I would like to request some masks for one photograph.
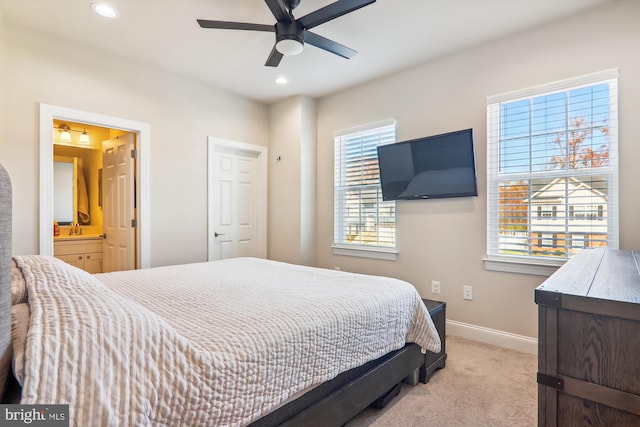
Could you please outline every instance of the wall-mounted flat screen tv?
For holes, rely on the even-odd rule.
[[[378,158],[383,200],[407,200],[456,197],[477,196],[477,190],[473,135],[472,128],[453,132],[385,145],[377,146]]]

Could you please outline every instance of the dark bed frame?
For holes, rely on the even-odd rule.
[[[341,426],[377,400],[384,397],[390,393],[392,398],[397,385],[404,381],[412,385],[417,384],[420,372],[425,367],[425,356],[418,345],[412,343],[399,350],[390,353],[378,359],[339,375],[334,379],[321,385],[295,400],[251,424],[252,427],[283,426],[291,427],[296,426],[310,427],[315,426]]]
[[[399,392],[399,386],[403,381],[415,386],[419,380],[426,383],[431,373],[426,371],[425,356],[417,344],[407,344],[404,348],[392,352],[378,359],[343,373],[332,380],[322,384],[298,398],[251,424],[252,427],[284,426],[341,426],[369,406],[375,402],[377,407],[382,407]],[[10,264],[12,234],[11,227],[11,183],[4,167],[0,165],[0,327],[0,359],[5,359],[10,356],[10,345],[11,333],[10,328],[11,280]],[[10,374],[6,385],[0,381],[0,391],[3,391],[1,403],[19,403],[20,391],[17,381]]]
[[[317,427],[341,426],[372,404],[379,408],[385,406],[397,393],[402,382],[416,386],[418,375],[422,376],[425,364],[425,356],[416,344],[409,344],[402,349],[397,350],[371,362],[343,373],[332,380],[322,384],[297,399],[256,421],[249,425],[252,427],[293,426]],[[20,400],[20,386],[12,375],[0,402],[18,404]]]

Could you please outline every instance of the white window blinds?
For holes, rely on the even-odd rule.
[[[396,243],[395,201],[382,201],[376,146],[395,142],[395,121],[349,131],[334,136],[334,245],[345,247],[394,248]]]
[[[487,102],[488,130],[488,256],[567,259],[582,248],[604,246],[618,248],[618,231],[617,104],[617,69],[579,78],[489,98]]]

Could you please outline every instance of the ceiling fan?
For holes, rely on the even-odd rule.
[[[339,0],[297,19],[293,15],[293,10],[300,4],[300,0],[264,0],[276,19],[276,24],[272,25],[197,19],[197,21],[202,28],[248,30],[270,32],[276,32],[276,42],[265,64],[266,66],[277,67],[284,55],[296,55],[302,52],[306,43],[348,59],[356,55],[356,51],[308,30],[317,26],[363,7],[375,2],[377,0]]]

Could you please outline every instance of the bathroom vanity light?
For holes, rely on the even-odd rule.
[[[86,130],[86,127],[83,131],[71,129],[67,124],[61,123],[57,128],[60,134],[59,139],[60,142],[71,143],[72,139],[71,132],[76,132],[81,134],[79,138],[79,143],[86,144],[90,144],[89,134]]]
[[[71,142],[71,131],[69,127],[65,124],[61,124],[58,128],[58,129],[60,133],[60,141],[65,142]]]
[[[80,136],[79,141],[79,142],[85,144],[90,144],[90,141],[89,136],[85,128]]]

